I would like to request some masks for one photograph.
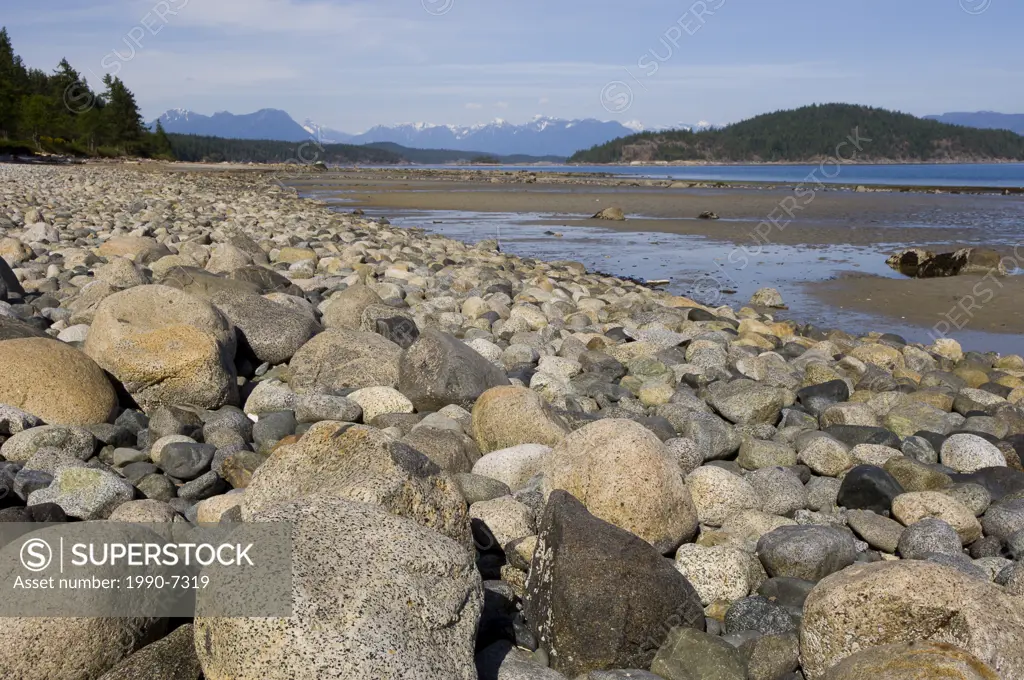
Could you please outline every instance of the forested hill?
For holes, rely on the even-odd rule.
[[[104,90],[96,91],[67,60],[62,59],[52,73],[27,66],[16,53],[7,30],[0,27],[0,155],[11,153],[24,154],[40,152],[79,155],[172,157],[162,127],[151,133],[144,128],[135,97],[120,79],[108,74],[102,80]]]
[[[328,164],[363,163],[389,164],[402,162],[404,158],[388,150],[362,146],[339,144],[321,145],[312,140],[300,143],[283,141],[234,139],[193,135],[167,134],[175,157],[180,161],[280,163],[294,163],[308,165],[321,161]]]
[[[1024,137],[1008,131],[977,129],[947,124],[877,108],[842,104],[827,104],[765,114],[721,128],[696,132],[678,130],[642,133],[621,138],[574,154],[568,161],[582,163],[606,163],[642,161],[779,162],[804,162],[821,160],[835,155],[837,146],[848,138],[860,137],[860,149],[856,154],[856,161],[920,162],[1024,160]],[[854,154],[853,145],[847,144],[839,153],[848,161]]]

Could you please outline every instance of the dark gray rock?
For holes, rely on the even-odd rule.
[[[7,301],[14,298],[24,298],[25,292],[8,263],[0,256],[0,301]]]
[[[819,416],[833,404],[847,401],[850,396],[849,387],[844,380],[835,380],[807,387],[797,390],[797,400],[807,411],[815,416]]]
[[[988,572],[973,563],[972,559],[963,553],[954,554],[940,553],[926,553],[920,558],[928,561],[945,565],[953,568],[969,576],[987,581],[989,580]]]
[[[902,485],[884,469],[871,465],[859,465],[846,473],[839,490],[837,504],[848,509],[870,510],[880,515],[887,515],[891,509],[893,500],[905,491]]]
[[[844,443],[851,447],[861,444],[877,444],[899,449],[901,444],[899,437],[894,433],[884,428],[871,426],[849,425],[833,425],[824,428],[824,432]]]
[[[853,535],[849,531],[830,527],[807,525],[803,526],[782,526],[762,536],[757,544],[757,554],[769,575],[775,577],[782,576],[811,581],[817,581],[852,564],[857,557]]]
[[[785,607],[762,596],[751,596],[734,601],[727,611],[725,619],[725,633],[730,634],[746,631],[756,631],[764,635],[781,635],[797,631],[796,623]]]
[[[1024,528],[1024,499],[1008,500],[993,504],[987,510],[981,519],[982,527],[985,535],[995,537],[1005,541],[1012,535]]]
[[[463,342],[447,334],[431,329],[423,332],[417,341],[402,354],[399,364],[399,390],[412,401],[418,411],[437,411],[448,405],[454,404],[470,409],[481,394],[490,388],[510,384],[504,372]]]
[[[181,480],[192,480],[199,476],[209,469],[217,448],[212,445],[187,442],[175,442],[164,446],[160,463],[165,473],[174,478]]]
[[[524,612],[542,648],[549,654],[554,669],[572,678],[593,670],[648,667],[673,627],[704,629],[704,615],[699,596],[687,580],[651,546],[633,534],[594,517],[571,495],[558,489],[550,495],[541,523],[537,547],[526,586]]]
[[[130,463],[121,468],[120,472],[122,476],[133,484],[137,485],[140,480],[149,474],[160,473],[159,467],[149,462],[147,455],[147,460],[143,462],[138,462]]]
[[[135,484],[139,492],[147,499],[156,500],[167,502],[176,498],[177,493],[177,489],[172,481],[164,475],[159,473],[151,473],[140,478]]]
[[[261,415],[258,422],[253,427],[253,441],[258,453],[266,454],[270,452],[274,445],[282,439],[295,433],[297,425],[295,414],[291,411],[279,411]]]
[[[405,350],[414,344],[419,337],[420,331],[413,319],[403,316],[394,316],[375,319],[375,331]],[[364,317],[369,309],[364,311]]]
[[[773,577],[766,580],[758,589],[757,594],[769,599],[783,606],[794,616],[801,616],[804,602],[815,585],[815,582],[789,577]]]
[[[248,352],[260,362],[268,362],[275,365],[287,362],[302,346],[323,329],[311,316],[293,308],[258,295],[221,292],[213,296],[212,302],[236,328],[240,342],[239,352]]]
[[[543,665],[535,656],[515,647],[508,641],[498,641],[486,647],[476,654],[475,661],[479,680],[567,680],[565,676]]]
[[[203,422],[199,414],[194,411],[174,406],[162,405],[153,410],[148,421],[148,428],[152,440],[155,441],[167,436],[178,435],[192,437],[203,428]]]
[[[955,529],[945,522],[935,518],[925,518],[905,528],[899,540],[897,552],[904,559],[923,559],[928,553],[941,553],[954,555],[962,553],[962,544],[960,538]]]
[[[229,486],[221,477],[214,472],[210,471],[199,477],[194,480],[190,481],[178,488],[178,497],[187,501],[193,504],[216,495],[220,495],[228,490]]]

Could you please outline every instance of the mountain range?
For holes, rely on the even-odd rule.
[[[930,115],[925,118],[945,123],[985,129],[1000,129],[1009,130],[1024,135],[1024,114],[1006,114],[986,111],[978,112],[952,112],[939,115]]]
[[[644,130],[644,126],[636,122],[624,123],[591,119],[569,120],[539,116],[524,124],[518,125],[499,119],[489,123],[467,126],[409,123],[392,126],[379,125],[359,134],[351,134],[322,126],[307,118],[301,125],[283,110],[265,109],[250,114],[236,115],[225,111],[208,116],[183,109],[165,111],[158,119],[168,133],[200,135],[239,139],[258,139],[284,141],[301,141],[312,138],[324,144],[352,144],[391,143],[417,149],[440,149],[489,153],[499,155],[568,156],[578,151]],[[687,129],[702,129],[709,126],[705,123],[674,126]]]

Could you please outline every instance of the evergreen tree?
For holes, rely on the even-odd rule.
[[[46,132],[51,115],[51,101],[43,95],[34,94],[21,99],[19,129],[28,135],[36,146],[41,149],[40,138]]]
[[[114,142],[124,147],[128,151],[135,150],[143,135],[143,121],[135,97],[118,77],[107,74],[103,81],[107,89],[103,96],[104,102],[103,113],[107,130],[112,137]]]
[[[171,141],[162,125],[162,123],[158,118],[151,145],[151,154],[157,157],[174,158],[175,156]]]
[[[6,28],[0,28],[0,138],[6,139],[15,136],[18,121],[20,114],[20,98],[25,92],[27,76],[24,66],[20,58],[15,54]]]

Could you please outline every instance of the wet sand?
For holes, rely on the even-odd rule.
[[[755,189],[751,188],[689,189],[580,185],[506,184],[341,177],[327,181],[318,179],[292,183],[301,190],[328,193],[351,202],[352,207],[406,210],[446,210],[505,213],[518,212],[558,214],[550,223],[595,226],[619,230],[687,234],[738,244],[765,243],[810,246],[848,245],[881,246],[908,244],[950,249],[969,246],[992,246],[1017,233],[1024,218],[1024,197],[1018,196],[880,192],[858,193],[833,187],[796,200],[792,188]],[[979,216],[1004,213],[1019,216],[1015,224],[994,224],[983,230],[969,228]],[[625,222],[586,219],[609,205],[621,208],[628,216]],[[718,214],[719,220],[700,220],[697,216],[708,210]],[[786,215],[788,206],[794,217]]]
[[[880,316],[923,327],[955,337],[959,331],[983,331],[1001,333],[1024,334],[1024,315],[1020,312],[1024,299],[1024,276],[1003,277],[974,275],[929,279],[892,279],[852,272],[842,272],[838,277],[829,281],[805,284],[816,297],[835,307]],[[1024,350],[1024,335],[1020,339],[1020,347]]]
[[[537,183],[439,178],[425,171],[384,172],[355,171],[301,178],[288,182],[304,193],[337,201],[340,211],[359,208],[378,215],[411,215],[409,222],[430,228],[432,220],[457,213],[489,215],[511,230],[537,224],[553,230],[595,227],[593,239],[619,242],[609,234],[671,234],[686,239],[689,262],[671,273],[676,286],[696,281],[722,262],[731,263],[728,252],[742,246],[754,262],[771,249],[786,255],[759,262],[756,285],[779,285],[786,299],[797,298],[786,316],[799,320],[822,320],[842,328],[844,319],[892,319],[894,331],[922,336],[937,326],[951,337],[975,334],[1024,334],[1024,315],[1018,311],[1024,290],[1024,277],[1006,277],[985,283],[992,293],[979,286],[979,277],[910,280],[886,269],[884,258],[902,247],[921,246],[938,251],[970,246],[991,248],[1009,256],[1021,238],[1024,221],[1024,197],[1016,195],[884,191],[859,193],[846,188],[829,187],[801,197],[791,219],[782,208],[797,201],[793,185],[675,188],[610,178],[551,179],[537,172]],[[651,271],[637,271],[635,257],[626,270],[609,273],[661,278],[650,252],[643,253]],[[628,216],[625,222],[589,219],[589,215],[611,205],[621,208]],[[566,242],[564,257],[586,260]],[[696,217],[705,210],[717,213],[721,220],[703,220]],[[738,295],[719,299],[734,306],[746,301]],[[999,345],[1017,345],[1017,339],[1003,336]],[[725,272],[741,281],[752,272]],[[637,247],[629,239],[623,247]]]

